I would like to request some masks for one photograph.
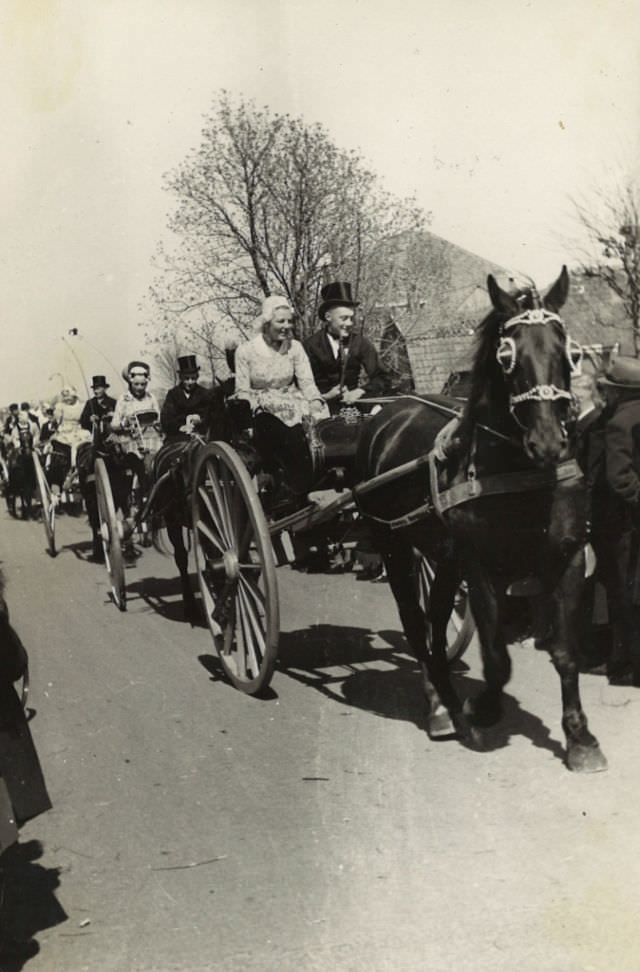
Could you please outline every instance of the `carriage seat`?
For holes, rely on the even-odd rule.
[[[324,485],[340,487],[352,485],[357,447],[365,416],[356,408],[342,408],[337,414],[316,423],[309,423],[304,427],[312,463],[312,471],[313,486],[317,489]]]

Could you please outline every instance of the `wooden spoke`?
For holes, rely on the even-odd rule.
[[[36,482],[41,506],[42,518],[47,544],[47,550],[53,558],[57,554],[55,538],[55,523],[57,499],[52,493],[38,454],[34,451],[33,456],[33,460],[36,477]]]
[[[224,543],[225,532],[219,517],[213,505],[208,492],[204,486],[199,486],[198,492],[203,505],[208,514],[212,524],[215,528],[218,534],[218,540],[211,540],[223,551],[229,547]]]
[[[226,548],[223,545],[218,536],[216,536],[213,532],[202,520],[198,520],[195,524],[195,529],[201,534],[206,537],[213,546],[217,547],[219,551],[223,554]]]
[[[230,519],[225,496],[220,483],[219,477],[212,463],[208,461],[207,466],[208,477],[207,483],[210,487],[214,498],[221,527],[221,535],[230,548],[233,541],[233,531]]]
[[[121,537],[122,525],[116,513],[111,484],[104,459],[98,458],[95,464],[95,481],[100,530],[106,566],[110,581],[112,599],[121,611],[126,610],[126,595],[125,572],[122,551]]]

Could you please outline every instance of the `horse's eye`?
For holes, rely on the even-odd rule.
[[[512,338],[504,337],[501,340],[496,353],[496,357],[505,374],[511,374],[515,368],[516,362],[516,349],[514,340]]]
[[[581,374],[581,367],[583,355],[582,346],[573,339],[569,337],[566,343],[566,353],[570,368],[571,376],[574,377]]]

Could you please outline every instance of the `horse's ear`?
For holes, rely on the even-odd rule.
[[[561,273],[555,283],[551,286],[544,299],[544,306],[549,310],[556,313],[560,310],[566,301],[568,295],[570,282],[566,265],[563,265]]]
[[[489,275],[487,279],[487,285],[488,291],[493,307],[498,311],[507,314],[511,316],[518,313],[520,309],[517,301],[507,292],[500,287],[493,275]]]

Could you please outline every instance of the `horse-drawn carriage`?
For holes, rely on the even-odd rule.
[[[294,455],[277,457],[261,444],[259,431],[248,431],[242,403],[230,404],[232,440],[208,442],[194,434],[188,442],[168,444],[156,451],[151,478],[128,511],[118,494],[108,457],[99,458],[94,466],[100,532],[113,601],[124,612],[127,600],[125,547],[136,533],[154,533],[163,519],[173,544],[187,613],[196,610],[189,583],[182,529],[188,528],[192,537],[202,608],[225,673],[237,688],[254,695],[268,685],[276,662],[280,629],[276,568],[291,560],[292,542],[298,546],[307,537],[319,536],[324,542],[359,538],[367,530],[353,497],[355,451],[361,430],[387,400],[361,401],[361,407],[308,426]],[[448,632],[448,658],[460,656],[471,639],[473,628],[465,588],[459,588]],[[420,556],[417,571],[425,605],[434,574],[434,562]],[[447,418],[456,413],[443,400],[438,404],[432,403]]]

